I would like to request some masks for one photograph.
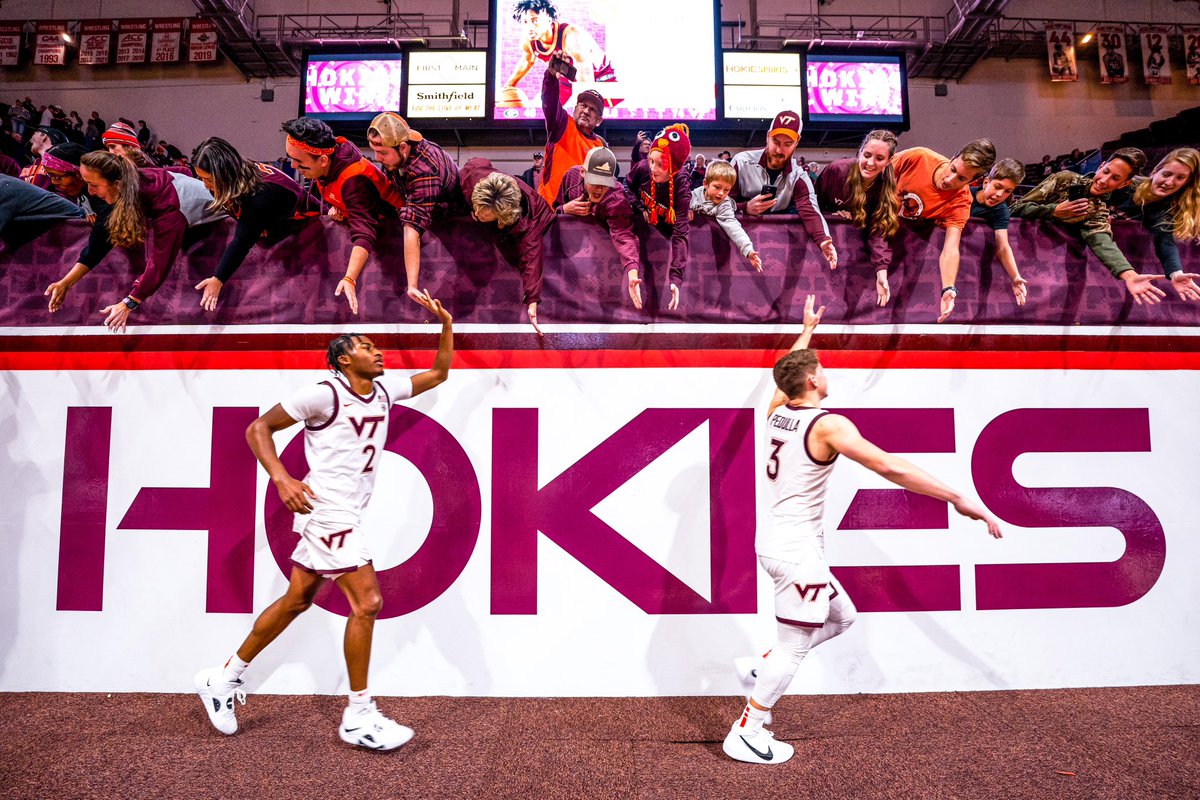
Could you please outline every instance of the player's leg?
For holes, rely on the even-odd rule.
[[[351,613],[347,620],[344,641],[344,651],[351,692],[358,693],[366,691],[368,684],[369,661],[375,620],[382,607],[382,597],[375,572],[371,564],[367,564],[354,571],[338,576],[336,583],[345,595],[351,607]]]
[[[414,735],[412,730],[393,721],[379,712],[368,690],[368,675],[374,622],[382,606],[382,597],[373,566],[369,563],[341,576],[336,580],[351,606],[351,613],[347,621],[344,642],[345,657],[350,684],[349,703],[344,712],[339,734],[344,742],[377,750],[391,750],[407,742]]]
[[[251,661],[301,613],[311,606],[312,601],[323,580],[319,575],[294,566],[287,591],[258,616],[250,633],[236,652],[220,667],[204,669],[195,675],[194,684],[212,723],[220,732],[229,735],[238,731],[234,708],[235,700],[244,704],[245,700],[241,677]]]
[[[815,647],[822,643],[843,633],[853,624],[857,616],[857,609],[842,586],[833,578],[831,584],[832,595],[830,601],[829,616],[824,626],[813,633],[811,647]]]

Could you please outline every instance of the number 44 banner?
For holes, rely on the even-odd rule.
[[[1140,28],[1140,34],[1143,66],[1145,81],[1147,85],[1166,85],[1171,83],[1171,72],[1168,54],[1168,31],[1165,27],[1148,27]]]
[[[1074,35],[1074,27],[1072,23],[1063,23],[1047,22],[1046,27],[1046,33],[1050,73],[1052,81],[1078,81],[1078,76],[1076,61]]]

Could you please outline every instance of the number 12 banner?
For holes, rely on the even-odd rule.
[[[1170,64],[1168,54],[1168,29],[1161,27],[1153,27],[1147,26],[1140,29],[1143,69],[1146,85],[1168,85],[1172,82]]]

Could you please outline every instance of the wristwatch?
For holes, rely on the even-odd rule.
[[[124,304],[130,311],[135,310],[140,306],[139,302],[135,300],[131,297],[127,296],[122,301]]]
[[[955,286],[949,286],[943,288],[941,292],[943,296],[948,292],[952,292],[956,297],[958,293]]]

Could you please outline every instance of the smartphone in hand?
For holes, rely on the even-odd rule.
[[[1090,184],[1074,184],[1067,188],[1068,201],[1075,201],[1083,199],[1088,199],[1090,192]]]
[[[559,53],[555,53],[550,59],[548,63],[547,68],[550,72],[569,81],[574,82],[577,77],[577,68],[566,58]]]
[[[778,187],[773,184],[766,184],[760,190],[758,194],[769,197],[775,197],[778,192]]]

